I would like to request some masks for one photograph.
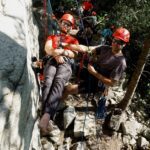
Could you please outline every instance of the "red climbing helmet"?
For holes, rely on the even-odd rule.
[[[98,14],[94,11],[92,11],[92,15],[95,16]]]
[[[82,7],[83,9],[88,11],[89,10],[93,8],[93,6],[91,2],[86,1],[82,3]]]
[[[70,14],[64,14],[61,18],[60,20],[64,20],[68,21],[72,24],[72,28],[74,26],[75,22],[75,21],[74,17]]]
[[[130,33],[127,29],[126,29],[122,27],[121,27],[117,29],[116,30],[113,34],[113,37],[117,38],[127,43],[128,41],[129,43]]]

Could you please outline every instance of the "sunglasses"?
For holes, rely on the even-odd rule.
[[[62,26],[64,26],[71,27],[71,23],[64,21],[61,22]]]
[[[113,43],[115,43],[119,45],[123,45],[125,43],[122,41],[117,39],[113,39],[112,42]]]

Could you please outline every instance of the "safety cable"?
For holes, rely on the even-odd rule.
[[[84,130],[86,121],[86,117],[88,113],[88,105],[90,96],[91,84],[91,78],[89,75],[88,82],[88,94],[86,98],[87,106],[86,105],[85,116],[83,126],[83,132],[84,134]],[[84,31],[85,27],[84,29],[83,19],[81,15],[81,13],[79,9],[79,5],[77,0],[75,0],[78,8],[78,11],[81,23],[82,28]],[[83,57],[81,61],[78,75],[78,77],[80,73],[83,66],[84,60],[86,56],[87,55],[83,55]],[[99,131],[96,126],[96,130],[97,144],[97,149],[98,147],[98,133]],[[88,48],[88,52],[89,50],[89,43],[87,38],[87,34],[86,36],[86,41]],[[82,133],[82,144],[81,142],[82,146],[83,148],[83,139],[84,135]],[[97,115],[95,118],[95,124],[98,124],[96,123],[97,117]],[[92,99],[94,99],[95,94],[93,93]]]
[[[82,143],[81,144],[83,148],[83,143],[84,131],[85,127],[86,119],[88,112],[88,105],[89,101],[90,93],[91,79],[89,75],[88,82],[88,95],[86,97],[86,101],[87,103],[85,111],[85,116],[83,124],[83,128],[82,131],[83,129],[82,139]],[[83,21],[80,9],[79,8],[79,4],[77,0],[74,1],[76,1],[76,5],[78,9],[79,18],[81,23],[81,26],[84,31],[85,28],[83,22]],[[79,68],[78,76],[78,80],[79,82],[79,77],[82,67],[83,69],[83,65],[86,55],[87,57],[87,54],[83,54],[82,60],[81,60]],[[86,43],[88,47],[88,52],[89,50],[89,43],[87,37],[87,35],[85,35],[85,37]]]
[[[44,14],[43,15],[45,28],[44,26],[44,41],[46,41],[47,35],[47,27],[48,29],[47,22],[47,0],[44,0],[43,3]]]
[[[77,8],[79,9],[77,9],[78,11],[79,18],[81,25],[83,31],[85,29],[83,21],[81,12],[79,8],[79,5],[78,0],[75,0]],[[78,73],[78,80],[79,82],[79,77],[82,67],[83,69],[83,65],[86,55],[88,54],[83,54],[82,59],[81,59]],[[85,35],[86,44],[88,47],[88,52],[89,50],[89,43],[87,37],[87,35]]]

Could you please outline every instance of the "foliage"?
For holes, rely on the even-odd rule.
[[[138,33],[139,36],[135,37],[141,40],[149,34],[150,24],[150,8],[150,1],[148,0],[129,0],[123,1],[125,0],[120,0],[119,3],[118,3],[113,7],[113,11],[116,17],[115,18],[116,22],[118,26],[123,26],[129,29],[131,33]]]
[[[75,0],[61,0],[57,1],[54,1],[52,4],[52,5],[55,11],[61,4],[63,6],[65,11],[71,11],[75,6],[76,8],[76,4],[77,5]]]

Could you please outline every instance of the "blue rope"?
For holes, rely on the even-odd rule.
[[[47,9],[49,10],[47,10],[49,14],[52,13],[53,13],[53,11],[50,0],[48,0],[48,4]]]

